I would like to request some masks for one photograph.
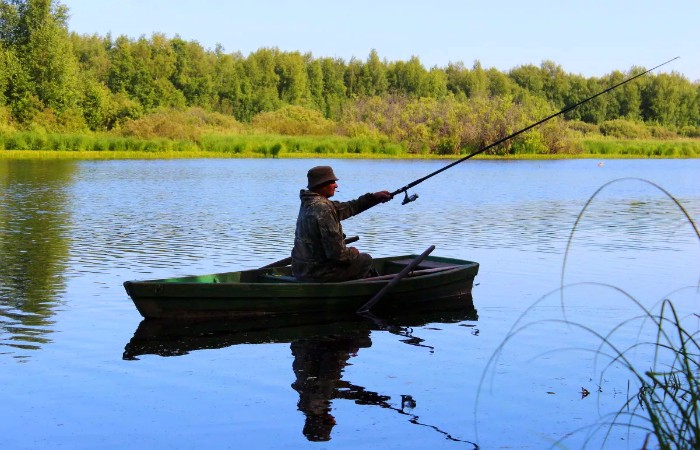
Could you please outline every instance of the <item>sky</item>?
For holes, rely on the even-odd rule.
[[[625,72],[636,66],[648,69],[676,57],[681,57],[654,72],[680,73],[691,81],[700,81],[700,0],[548,0],[481,0],[174,0],[58,0],[70,9],[69,29],[80,34],[125,35],[133,39],[158,33],[200,43],[204,48],[213,50],[219,44],[229,53],[239,52],[244,56],[264,47],[312,54],[314,58],[333,57],[349,61],[352,57],[365,61],[372,50],[376,50],[381,60],[406,61],[415,55],[426,68],[460,62],[470,68],[477,60],[485,70],[492,67],[504,72],[519,66],[552,61],[566,72],[592,77],[602,76],[616,70]]]

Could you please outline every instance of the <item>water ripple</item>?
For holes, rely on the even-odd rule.
[[[257,267],[290,255],[298,206],[298,192],[305,184],[305,173],[309,166],[327,161],[291,160],[183,160],[179,161],[123,161],[27,163],[5,162],[0,165],[0,256],[4,264],[0,272],[0,326],[4,333],[30,344],[39,335],[49,336],[57,302],[63,301],[67,282],[88,286],[108,276],[130,278],[161,277]],[[700,189],[695,180],[697,161],[609,162],[603,172],[590,161],[512,162],[474,161],[452,169],[416,187],[420,192],[419,200],[403,207],[398,199],[343,222],[347,236],[360,235],[357,247],[378,256],[421,252],[430,245],[436,245],[435,254],[466,259],[493,257],[506,271],[528,273],[512,255],[533,253],[543,266],[560,261],[577,216],[592,193],[610,179],[632,176],[651,178],[678,197],[695,217],[700,210]],[[602,259],[610,263],[598,264],[617,274],[610,261],[651,259],[663,254],[678,254],[697,247],[687,222],[670,200],[644,184],[620,184],[603,191],[588,208],[574,235],[571,252],[584,264]],[[445,165],[440,161],[341,161],[331,162],[340,178],[337,200],[345,200],[379,189],[392,190]]]

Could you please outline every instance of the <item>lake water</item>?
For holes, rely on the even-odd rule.
[[[564,438],[564,448],[599,447],[607,429],[595,429],[631,397],[628,372],[595,351],[600,343],[588,330],[607,333],[641,312],[632,298],[649,307],[669,297],[684,314],[697,312],[700,244],[682,210],[652,182],[673,195],[695,221],[700,213],[700,160],[658,160],[466,161],[415,187],[420,199],[405,206],[397,199],[343,222],[346,234],[361,236],[356,246],[376,256],[418,253],[435,244],[434,255],[477,261],[481,264],[473,292],[477,314],[388,328],[355,322],[312,332],[269,330],[241,338],[233,330],[197,329],[173,345],[154,340],[151,351],[129,347],[142,320],[122,287],[123,281],[256,268],[289,255],[298,205],[298,194],[310,166],[331,163],[340,179],[336,200],[348,200],[368,191],[397,189],[446,165],[441,161],[345,160],[267,160],[87,161],[0,161],[0,445],[7,449],[381,448],[386,449],[545,448]],[[607,436],[606,448],[641,448],[646,432],[620,427]],[[648,335],[637,323],[614,332],[614,342],[624,348]],[[643,350],[633,352],[643,371],[652,363]],[[608,183],[590,202],[577,224],[577,218],[594,193]],[[314,366],[317,376],[299,375]],[[563,318],[585,327],[563,325]],[[697,317],[688,326],[698,328]]]

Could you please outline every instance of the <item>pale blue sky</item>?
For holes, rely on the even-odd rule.
[[[372,48],[376,49],[381,59],[406,61],[415,54],[426,67],[446,67],[448,63],[462,61],[468,68],[478,59],[484,68],[494,67],[503,71],[525,64],[539,65],[543,60],[553,60],[567,72],[599,77],[614,70],[626,71],[635,66],[652,67],[676,56],[682,57],[662,68],[658,72],[679,72],[692,81],[700,80],[700,0],[545,1],[541,0],[520,1],[420,0],[295,0],[60,0],[71,9],[70,29],[81,34],[126,35],[133,38],[158,32],[170,37],[179,34],[183,39],[196,41],[210,50],[220,43],[228,53],[240,51],[244,56],[262,47],[276,47],[284,51],[311,52],[314,57],[339,57],[348,62],[352,56],[365,61]]]

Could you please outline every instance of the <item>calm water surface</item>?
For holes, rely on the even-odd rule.
[[[592,351],[600,343],[577,328],[558,324],[564,316],[604,334],[641,311],[627,295],[648,306],[671,297],[684,312],[697,312],[700,246],[690,224],[676,204],[649,181],[672,193],[696,222],[700,211],[700,160],[608,160],[600,167],[597,161],[467,161],[415,187],[421,198],[404,207],[398,199],[344,222],[345,233],[362,237],[356,246],[377,256],[422,252],[432,243],[435,255],[479,261],[481,267],[473,294],[478,315],[428,317],[383,328],[360,321],[334,325],[321,329],[278,329],[243,335],[230,327],[184,330],[176,344],[156,339],[137,341],[141,318],[122,288],[122,281],[254,268],[289,255],[298,204],[298,190],[304,186],[306,170],[315,164],[332,164],[340,179],[336,200],[348,200],[368,191],[394,190],[441,167],[438,161],[260,160],[183,160],[176,161],[0,162],[0,447],[9,449],[94,448],[399,448],[544,448],[563,438],[567,449],[601,445],[600,434],[589,437],[601,417],[619,409],[626,399],[629,374],[613,365],[601,377],[602,362]],[[641,448],[645,433],[619,428],[608,437],[607,448]],[[614,333],[623,347],[646,337],[645,330],[634,327]],[[563,269],[566,245],[581,209],[601,185],[625,178],[606,187],[591,201],[575,229]],[[634,355],[644,368],[651,364],[642,350]],[[582,399],[582,387],[593,393]]]

